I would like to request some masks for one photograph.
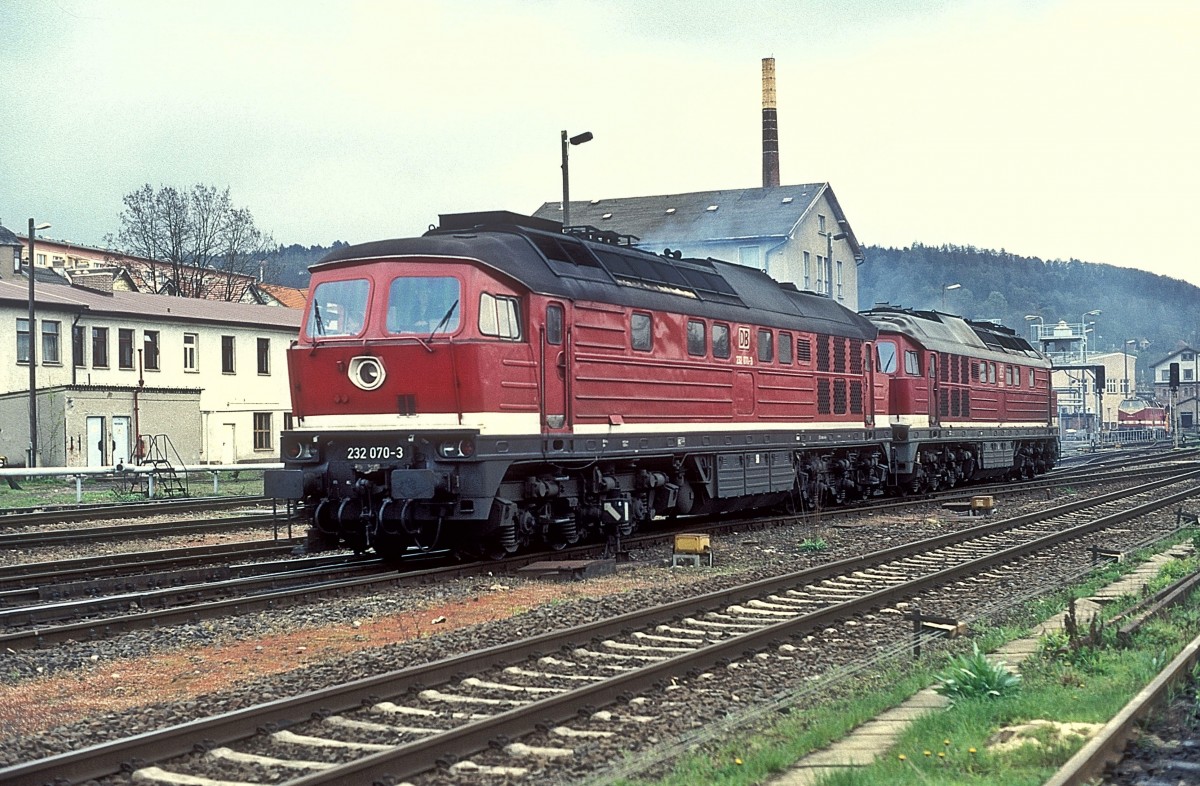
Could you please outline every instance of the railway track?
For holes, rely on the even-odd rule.
[[[70,521],[87,521],[118,518],[131,518],[172,513],[271,505],[271,499],[260,496],[229,496],[225,497],[198,497],[182,499],[125,503],[41,506],[33,508],[11,509],[0,509],[0,527],[23,526]]]
[[[277,782],[284,777],[292,786],[412,778],[433,770],[459,782],[501,776],[518,783],[537,778],[557,761],[571,761],[579,750],[623,744],[672,710],[675,691],[718,691],[723,676],[738,669],[789,669],[801,651],[820,646],[807,637],[817,631],[843,631],[854,625],[898,625],[906,600],[937,588],[1034,571],[1059,548],[1095,538],[1097,533],[1200,493],[1200,470],[1119,492],[1078,501],[1036,514],[992,522],[883,551],[538,636],[272,702],[1,770],[0,781],[15,784],[42,783],[52,774],[75,781],[108,776],[134,760],[133,780],[180,783],[171,773],[253,783]]]
[[[43,573],[37,585],[18,576],[0,583],[0,617],[8,626],[0,638],[0,646],[18,650],[75,640],[95,640],[149,627],[159,627],[313,602],[323,598],[440,581],[487,572],[511,574],[532,563],[546,559],[562,561],[595,559],[609,552],[607,544],[586,544],[550,553],[517,555],[501,561],[456,563],[448,553],[414,554],[399,574],[374,561],[353,560],[344,556],[313,561],[311,569],[227,568],[212,566],[130,576],[143,554],[150,564],[159,558],[155,553],[130,554],[112,573],[91,564],[63,566],[69,569],[64,577]],[[625,539],[625,548],[644,549],[669,543],[678,532],[701,530],[717,535],[752,531],[794,523],[796,516],[685,522]],[[862,506],[833,508],[806,515],[826,518],[910,510],[913,497]],[[1063,482],[1102,482],[1178,474],[1177,464],[1108,474],[1092,471],[1079,479],[1067,478]],[[930,496],[931,501],[962,496],[962,490],[947,490]],[[78,577],[83,571],[91,571],[86,582]],[[1058,482],[1049,480],[1041,481],[1052,487]]]
[[[247,513],[238,515],[204,519],[186,519],[178,521],[107,525],[85,528],[64,528],[15,532],[0,534],[0,549],[25,548],[73,543],[134,539],[150,540],[171,535],[218,532],[230,530],[278,525],[286,528],[286,523],[269,513]]]

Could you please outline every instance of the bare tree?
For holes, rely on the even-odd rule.
[[[233,301],[241,299],[248,284],[254,280],[260,261],[270,258],[275,245],[270,235],[258,229],[249,210],[232,206],[229,190],[197,184],[187,191],[163,185],[156,191],[147,184],[123,197],[124,209],[119,216],[121,227],[115,239],[109,237],[110,244],[126,254],[142,258],[146,283],[156,291],[184,296]]]

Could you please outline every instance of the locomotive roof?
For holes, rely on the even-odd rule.
[[[1049,365],[1049,361],[1025,339],[1018,335],[1011,329],[997,323],[976,321],[935,311],[924,311],[886,306],[878,306],[862,313],[882,331],[898,332],[912,338],[927,349],[946,354],[965,354],[1010,362],[1023,362],[1028,365]]]
[[[536,293],[574,300],[593,300],[649,309],[871,340],[877,331],[869,321],[832,300],[776,281],[761,271],[714,259],[685,259],[657,255],[631,247],[629,237],[587,229],[564,235],[558,222],[497,211],[486,213],[441,215],[441,226],[418,238],[377,241],[336,249],[312,267],[312,271],[366,260],[400,256],[454,257],[472,259],[502,273]],[[754,319],[748,319],[747,310],[754,310]]]

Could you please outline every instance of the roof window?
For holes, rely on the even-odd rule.
[[[613,214],[611,213],[605,213],[601,216],[602,220],[607,220],[611,219]]]
[[[781,201],[782,204],[789,204],[793,201],[793,197],[787,196],[789,197],[783,197]]]
[[[673,214],[676,212],[676,208],[672,207],[668,207],[665,211],[667,215]]]
[[[718,210],[719,206],[717,205],[711,205],[706,208],[707,213],[708,212],[714,212]]]

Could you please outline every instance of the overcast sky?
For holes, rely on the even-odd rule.
[[[782,183],[830,182],[862,243],[895,246],[950,243],[1134,267],[1200,283],[1193,228],[1200,212],[1200,107],[1200,3],[1195,0],[960,0],[716,1],[670,0],[408,2],[0,0],[0,221],[22,234],[30,216],[54,224],[46,236],[95,245],[117,230],[122,196],[144,184],[229,186],[234,204],[250,208],[259,226],[283,243],[357,242],[419,234],[443,212],[501,208],[526,213],[561,197],[559,130],[594,132],[594,141],[571,149],[571,194],[576,200],[761,186],[761,58],[776,57]]]

